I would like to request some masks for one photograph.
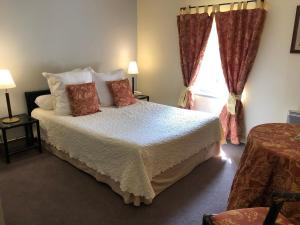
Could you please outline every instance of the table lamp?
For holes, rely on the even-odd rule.
[[[135,85],[134,79],[134,75],[137,75],[139,73],[138,66],[136,61],[132,61],[129,63],[128,70],[128,74],[131,75],[132,75],[132,93],[134,94],[135,87],[134,83]]]
[[[12,114],[8,89],[15,88],[16,86],[14,81],[9,70],[4,69],[0,69],[0,89],[5,89],[6,100],[7,104],[8,113],[9,117],[2,120],[2,122],[7,124],[14,123],[18,122],[20,119],[16,117],[13,117]]]

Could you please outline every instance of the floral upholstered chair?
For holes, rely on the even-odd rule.
[[[250,208],[233,210],[225,212],[215,215],[204,215],[203,220],[203,225],[293,225],[289,220],[280,213],[280,211],[285,201],[286,202],[293,202],[300,201],[300,193],[273,193],[273,204],[270,208],[265,208],[261,207],[257,208]]]

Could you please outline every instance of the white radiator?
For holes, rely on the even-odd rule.
[[[298,111],[294,111],[290,110],[288,114],[287,122],[289,123],[296,124],[300,124],[300,112]]]

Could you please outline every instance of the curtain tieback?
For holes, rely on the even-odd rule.
[[[191,87],[184,87],[184,88],[181,92],[180,97],[178,102],[178,106],[183,107],[181,108],[185,108],[187,106],[188,100],[188,92],[193,90],[192,89]]]
[[[232,115],[235,115],[236,113],[235,108],[236,110],[236,104],[238,100],[241,100],[241,95],[235,95],[234,93],[230,93],[229,96],[227,104],[227,108],[228,112]]]

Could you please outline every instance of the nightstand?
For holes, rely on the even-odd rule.
[[[147,100],[149,102],[150,101],[150,97],[147,95],[135,95],[135,98],[141,100]]]
[[[40,135],[39,120],[35,119],[31,117],[26,114],[17,115],[17,117],[21,120],[15,123],[7,124],[6,124],[2,122],[2,119],[0,119],[0,128],[2,132],[3,142],[6,160],[7,163],[10,163],[10,156],[18,153],[26,151],[30,149],[36,148],[41,152],[42,152],[41,139]],[[17,128],[18,127],[24,127],[26,136],[26,146],[24,146],[20,148],[9,148],[9,143],[7,139],[7,131],[11,129]],[[35,140],[33,133],[33,125],[37,126],[36,127],[37,133],[37,139]]]

